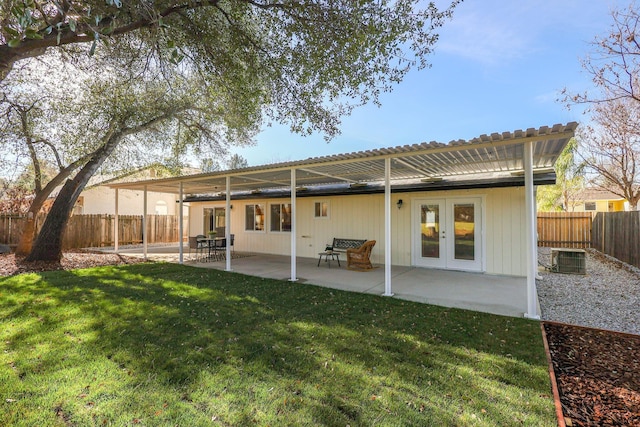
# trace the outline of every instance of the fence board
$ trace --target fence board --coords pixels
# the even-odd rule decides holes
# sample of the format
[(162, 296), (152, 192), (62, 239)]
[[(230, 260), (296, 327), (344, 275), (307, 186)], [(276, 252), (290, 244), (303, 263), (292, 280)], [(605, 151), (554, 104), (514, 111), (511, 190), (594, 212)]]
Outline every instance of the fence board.
[[(70, 218), (63, 238), (63, 249), (69, 249), (91, 247), (113, 246), (115, 242), (114, 235), (115, 215), (75, 215)], [(179, 217), (171, 215), (147, 215), (147, 243), (172, 243), (179, 241)], [(118, 227), (119, 245), (140, 244), (143, 240), (141, 215), (119, 215)], [(26, 218), (24, 215), (4, 215), (0, 216), (0, 243), (16, 246), (20, 238)], [(36, 223), (36, 232), (40, 229), (44, 220), (44, 216), (38, 216)]]
[(629, 264), (640, 268), (640, 212), (636, 211), (629, 212), (616, 212), (598, 213), (595, 217), (593, 223), (593, 247), (601, 252), (609, 255)]
[(543, 247), (578, 248), (587, 248), (591, 247), (592, 214), (579, 212), (538, 212), (537, 217), (538, 246)]

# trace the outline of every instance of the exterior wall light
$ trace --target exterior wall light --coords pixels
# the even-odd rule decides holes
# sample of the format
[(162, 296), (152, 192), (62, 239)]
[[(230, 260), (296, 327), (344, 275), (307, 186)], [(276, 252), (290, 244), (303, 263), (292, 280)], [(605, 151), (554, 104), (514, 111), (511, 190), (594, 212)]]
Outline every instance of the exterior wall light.
[(403, 205), (403, 200), (401, 199), (399, 199), (396, 204), (398, 209), (401, 209)]

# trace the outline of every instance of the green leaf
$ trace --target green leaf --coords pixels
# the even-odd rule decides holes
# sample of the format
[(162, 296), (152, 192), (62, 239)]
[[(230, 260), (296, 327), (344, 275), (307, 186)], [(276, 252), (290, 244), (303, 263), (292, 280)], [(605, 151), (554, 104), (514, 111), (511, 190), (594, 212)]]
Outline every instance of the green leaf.
[(21, 40), (19, 38), (15, 38), (13, 39), (12, 39), (7, 43), (9, 47), (13, 48), (18, 46), (20, 44)]
[(71, 31), (75, 33), (76, 31), (76, 21), (73, 19), (69, 19), (69, 27)]
[(22, 17), (22, 16), (24, 12), (24, 6), (19, 4), (19, 5), (14, 6), (11, 10), (11, 14), (16, 17), (18, 18)]
[(27, 29), (25, 32), (25, 36), (30, 39), (43, 39), (43, 36), (34, 30), (32, 29)]
[(20, 33), (16, 30), (8, 27), (4, 29), (8, 34), (13, 36), (14, 37), (19, 37), (20, 35)]

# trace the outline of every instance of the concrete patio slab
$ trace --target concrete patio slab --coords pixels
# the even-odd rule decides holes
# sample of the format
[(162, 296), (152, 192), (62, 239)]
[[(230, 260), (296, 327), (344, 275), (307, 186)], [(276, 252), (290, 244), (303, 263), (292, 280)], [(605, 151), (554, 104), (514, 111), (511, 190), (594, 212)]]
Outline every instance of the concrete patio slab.
[[(443, 270), (401, 266), (392, 266), (391, 272), (393, 297), (417, 302), (517, 317), (522, 317), (526, 309), (526, 277), (501, 276), (448, 270)], [(384, 266), (378, 266), (370, 271), (355, 271), (346, 269), (346, 261), (339, 267), (336, 261), (318, 263), (318, 259), (304, 258), (297, 258), (296, 267), (296, 280), (302, 284), (320, 286), (348, 291), (380, 295), (384, 294)], [(287, 256), (238, 253), (231, 261), (231, 271), (254, 276), (283, 280), (291, 280), (291, 259)], [(149, 259), (178, 262), (178, 246), (149, 246), (147, 253)], [(185, 250), (184, 259), (185, 264), (205, 268), (226, 269), (226, 260), (218, 261), (198, 262), (193, 259), (195, 254), (189, 255)], [(142, 256), (142, 248), (124, 248), (118, 251), (121, 255)]]

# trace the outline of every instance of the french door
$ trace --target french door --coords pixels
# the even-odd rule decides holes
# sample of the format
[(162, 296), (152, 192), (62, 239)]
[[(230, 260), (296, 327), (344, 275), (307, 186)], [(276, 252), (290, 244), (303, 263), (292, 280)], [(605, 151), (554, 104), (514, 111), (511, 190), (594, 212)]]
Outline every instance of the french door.
[(482, 197), (477, 197), (461, 198), (423, 199), (414, 200), (412, 204), (413, 228), (413, 263), (417, 266), (474, 271), (483, 271)]

